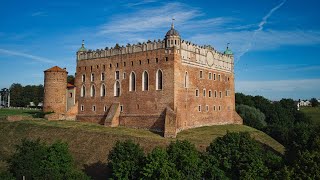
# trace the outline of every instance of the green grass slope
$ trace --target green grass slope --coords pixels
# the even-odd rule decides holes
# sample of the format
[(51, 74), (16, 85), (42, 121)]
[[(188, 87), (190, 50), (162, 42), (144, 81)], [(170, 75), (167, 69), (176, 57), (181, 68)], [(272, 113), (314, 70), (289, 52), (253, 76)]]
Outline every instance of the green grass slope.
[(320, 107), (301, 107), (301, 111), (305, 113), (306, 115), (310, 117), (312, 121), (316, 124), (319, 124), (320, 126)]
[[(26, 138), (35, 139), (39, 138), (47, 143), (51, 143), (57, 140), (61, 140), (67, 142), (76, 162), (77, 166), (80, 168), (100, 162), (106, 162), (108, 153), (112, 148), (116, 141), (128, 139), (129, 138), (140, 144), (145, 150), (147, 152), (151, 151), (154, 147), (159, 146), (163, 147), (167, 146), (170, 142), (176, 140), (164, 138), (158, 134), (145, 130), (120, 127), (112, 128), (90, 123), (77, 122), (71, 121), (58, 121), (36, 120), (24, 120), (26, 121), (14, 122), (0, 122), (0, 156), (2, 160), (9, 158), (14, 151), (16, 144), (20, 143), (22, 138)], [(179, 133), (176, 139), (185, 139), (194, 143), (199, 150), (204, 151), (211, 141), (216, 138), (224, 135), (227, 131), (234, 132), (239, 132), (248, 131), (255, 139), (281, 153), (284, 153), (284, 147), (276, 141), (264, 133), (248, 126), (240, 125), (223, 125), (219, 126), (202, 127), (188, 130)]]

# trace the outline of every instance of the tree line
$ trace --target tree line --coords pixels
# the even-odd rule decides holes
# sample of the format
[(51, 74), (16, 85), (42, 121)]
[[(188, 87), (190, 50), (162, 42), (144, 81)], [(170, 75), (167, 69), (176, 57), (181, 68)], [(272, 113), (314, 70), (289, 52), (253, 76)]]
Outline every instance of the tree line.
[(14, 83), (10, 86), (9, 91), (10, 89), (10, 106), (17, 107), (25, 107), (30, 105), (30, 102), (33, 102), (36, 107), (40, 102), (43, 102), (44, 89), (43, 85), (30, 85), (22, 86), (22, 85), (18, 83)]

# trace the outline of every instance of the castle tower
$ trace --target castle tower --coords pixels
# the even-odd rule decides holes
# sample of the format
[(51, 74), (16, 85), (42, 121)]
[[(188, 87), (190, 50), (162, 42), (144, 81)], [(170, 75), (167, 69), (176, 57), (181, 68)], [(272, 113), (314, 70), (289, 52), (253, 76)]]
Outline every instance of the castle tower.
[(181, 44), (181, 39), (180, 35), (178, 31), (174, 29), (174, 24), (172, 21), (171, 28), (166, 34), (165, 39), (165, 47), (168, 48), (172, 47), (176, 47), (180, 48)]
[(67, 80), (67, 76), (68, 72), (64, 69), (61, 68), (57, 66), (55, 66), (51, 68), (44, 71), (44, 96), (43, 111), (46, 112), (54, 112), (50, 119), (62, 119), (66, 112), (66, 98)]

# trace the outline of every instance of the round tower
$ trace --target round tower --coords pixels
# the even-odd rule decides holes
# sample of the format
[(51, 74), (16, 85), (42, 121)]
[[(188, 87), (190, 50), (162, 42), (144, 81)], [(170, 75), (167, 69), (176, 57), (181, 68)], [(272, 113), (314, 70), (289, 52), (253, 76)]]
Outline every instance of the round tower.
[(171, 28), (166, 34), (165, 39), (165, 46), (166, 48), (173, 47), (180, 47), (181, 45), (181, 38), (179, 32), (175, 29), (174, 28), (174, 24), (172, 21)]
[(67, 76), (68, 72), (66, 70), (59, 67), (55, 66), (51, 68), (44, 71), (44, 94), (43, 111), (46, 112), (54, 112), (55, 116), (55, 119), (60, 119), (62, 115), (64, 115), (66, 111), (66, 98), (67, 80)]

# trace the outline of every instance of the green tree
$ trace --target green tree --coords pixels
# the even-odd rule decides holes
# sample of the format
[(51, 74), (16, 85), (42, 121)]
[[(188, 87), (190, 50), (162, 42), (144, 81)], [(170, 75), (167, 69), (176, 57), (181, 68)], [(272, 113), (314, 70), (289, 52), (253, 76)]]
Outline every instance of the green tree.
[(317, 99), (315, 98), (313, 98), (310, 100), (311, 104), (312, 107), (316, 107), (319, 106), (319, 103)]
[(139, 144), (135, 144), (132, 140), (127, 140), (123, 142), (118, 141), (111, 151), (110, 152), (108, 158), (108, 164), (111, 170), (112, 170), (112, 174), (113, 178), (118, 179), (138, 179), (140, 176), (140, 172), (142, 168), (144, 165), (145, 159), (143, 150), (140, 146)]
[(170, 161), (175, 164), (176, 169), (181, 173), (182, 177), (182, 179), (201, 179), (204, 171), (204, 162), (203, 164), (201, 157), (200, 159), (200, 154), (196, 149), (194, 145), (187, 141), (186, 140), (182, 141), (177, 140), (176, 142), (171, 142), (167, 150), (169, 157)]
[(10, 93), (11, 103), (10, 101), (11, 106), (16, 107), (22, 107), (24, 106), (22, 102), (21, 103), (21, 99), (23, 94), (23, 87), (22, 85), (17, 83), (13, 83), (10, 87)]
[(303, 150), (305, 151), (300, 151), (297, 155), (294, 161), (291, 165), (292, 175), (292, 179), (320, 179), (320, 152), (316, 151), (310, 152), (307, 150)]
[(169, 158), (168, 153), (164, 149), (157, 147), (156, 148), (152, 150), (152, 152), (147, 156), (145, 165), (143, 168), (142, 175), (142, 179), (169, 179), (181, 179), (181, 174), (176, 170), (175, 165), (175, 164), (170, 161)]
[(267, 125), (265, 121), (265, 115), (259, 110), (253, 107), (248, 106), (246, 105), (242, 105), (242, 104), (236, 106), (236, 110), (238, 113), (242, 118), (244, 122), (244, 124), (255, 128), (258, 129), (262, 129)]
[(67, 83), (73, 84), (74, 86), (75, 77), (72, 75), (68, 75), (67, 78)]
[(268, 169), (265, 164), (263, 157), (263, 152), (262, 148), (256, 141), (252, 139), (248, 133), (230, 133), (228, 132), (225, 136), (218, 138), (211, 143), (207, 148), (207, 152), (210, 158), (214, 160), (214, 163), (217, 163), (218, 168), (224, 171), (227, 176), (232, 179), (265, 179), (268, 175)]
[(35, 141), (23, 139), (21, 145), (16, 145), (16, 152), (12, 156), (9, 161), (9, 168), (11, 173), (18, 179), (22, 179), (22, 175), (27, 179), (47, 179), (51, 180), (60, 179), (66, 179), (70, 177), (79, 177), (76, 179), (90, 179), (81, 172), (75, 169), (74, 166), (72, 157), (69, 152), (67, 144), (60, 142), (56, 142), (49, 146), (43, 143), (41, 143), (39, 139)]

